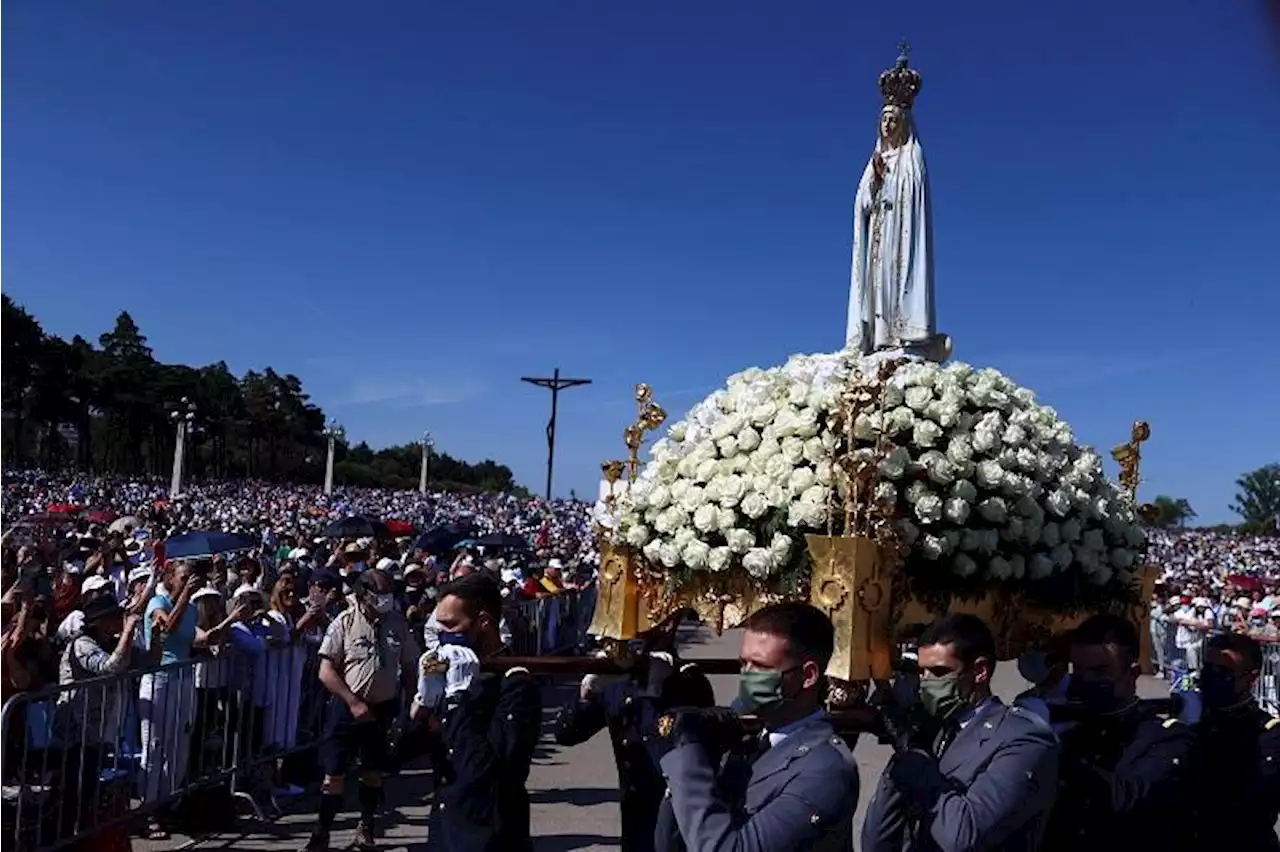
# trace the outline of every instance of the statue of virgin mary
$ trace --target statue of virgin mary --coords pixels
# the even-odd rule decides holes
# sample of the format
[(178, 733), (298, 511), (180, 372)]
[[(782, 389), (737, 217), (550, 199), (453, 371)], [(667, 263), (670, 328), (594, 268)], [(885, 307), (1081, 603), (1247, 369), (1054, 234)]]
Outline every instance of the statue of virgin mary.
[(854, 208), (854, 236), (846, 348), (864, 355), (893, 349), (935, 361), (943, 361), (950, 355), (951, 339), (936, 332), (933, 274), (932, 233), (929, 188), (923, 153), (912, 118), (911, 108), (922, 81), (919, 72), (909, 68), (905, 44), (895, 67), (881, 74), (879, 84), (884, 100), (875, 148), (859, 183)]

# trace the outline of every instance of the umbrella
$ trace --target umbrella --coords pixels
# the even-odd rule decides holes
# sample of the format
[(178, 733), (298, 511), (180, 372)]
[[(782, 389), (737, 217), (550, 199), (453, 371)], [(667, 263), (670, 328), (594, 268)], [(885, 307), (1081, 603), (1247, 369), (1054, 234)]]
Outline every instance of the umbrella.
[(228, 533), (212, 531), (194, 531), (166, 539), (164, 543), (165, 559), (183, 559), (210, 556), (220, 553), (249, 550), (253, 549), (258, 543), (253, 537), (239, 533)]
[(389, 519), (385, 523), (389, 535), (395, 537), (406, 537), (412, 535), (415, 530), (414, 525), (408, 521), (397, 519)]
[(82, 507), (72, 504), (59, 503), (57, 504), (52, 504), (47, 507), (47, 512), (54, 514), (78, 514), (82, 511)]
[(136, 529), (145, 525), (141, 518), (131, 515), (127, 515), (117, 518), (111, 522), (108, 528), (109, 532), (120, 533), (124, 533), (130, 528)]
[(96, 510), (87, 512), (86, 519), (92, 523), (97, 523), (110, 524), (118, 517), (116, 513), (106, 510)]
[(386, 525), (379, 521), (360, 516), (350, 516), (332, 523), (321, 533), (321, 537), (338, 539), (345, 538), (359, 538), (366, 537), (386, 539), (391, 537)]
[(434, 528), (422, 534), (414, 546), (433, 555), (442, 555), (454, 549), (471, 534), (469, 525), (455, 523)]
[(476, 540), (475, 544), (480, 547), (495, 548), (528, 549), (528, 540), (522, 536), (506, 533), (491, 533)]

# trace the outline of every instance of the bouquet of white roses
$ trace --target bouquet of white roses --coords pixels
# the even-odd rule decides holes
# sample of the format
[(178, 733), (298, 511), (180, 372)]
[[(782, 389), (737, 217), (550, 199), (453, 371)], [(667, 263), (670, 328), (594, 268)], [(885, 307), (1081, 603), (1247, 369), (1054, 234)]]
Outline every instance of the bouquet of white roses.
[(917, 576), (943, 576), (981, 583), (1006, 580), (1037, 581), (1072, 573), (1093, 586), (1126, 581), (1145, 541), (1131, 505), (1104, 476), (1099, 454), (1075, 444), (1069, 425), (996, 370), (914, 361), (901, 363), (876, 391), (876, 403), (861, 410), (852, 425), (853, 445), (835, 427), (843, 389), (856, 376), (876, 374), (876, 360), (860, 363), (845, 353), (794, 357), (781, 368), (746, 370), (694, 408), (651, 448), (651, 458), (620, 505), (619, 537), (653, 563), (674, 571), (726, 571), (739, 568), (762, 580), (800, 568), (806, 558), (803, 534), (826, 531), (840, 476), (834, 465), (836, 453), (876, 451), (879, 466), (874, 500), (894, 518), (899, 537), (908, 548), (907, 569)]

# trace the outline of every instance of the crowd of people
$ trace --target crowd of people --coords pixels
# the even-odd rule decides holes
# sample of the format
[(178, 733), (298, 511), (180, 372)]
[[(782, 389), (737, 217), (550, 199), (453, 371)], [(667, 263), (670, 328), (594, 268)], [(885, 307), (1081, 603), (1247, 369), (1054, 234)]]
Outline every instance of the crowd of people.
[(1206, 638), (1221, 631), (1247, 634), (1262, 643), (1266, 657), (1266, 673), (1260, 689), (1264, 702), (1274, 710), (1280, 710), (1280, 695), (1276, 695), (1280, 679), (1280, 538), (1272, 536), (1252, 536), (1193, 529), (1187, 530), (1154, 530), (1147, 560), (1161, 569), (1151, 606), (1152, 650), (1157, 674), (1176, 682), (1200, 669), (1203, 644)]
[[(5, 718), (6, 827), (16, 832), (26, 809), (25, 834), (43, 833), (42, 840), (70, 837), (128, 807), (134, 797), (153, 807), (146, 831), (153, 839), (166, 836), (172, 819), (195, 819), (211, 811), (207, 795), (242, 795), (261, 811), (275, 809), (277, 797), (311, 781), (317, 766), (314, 745), (324, 738), (326, 697), (317, 678), (326, 630), (361, 599), (361, 577), (383, 576), (394, 608), (419, 646), (432, 647), (437, 631), (434, 614), (440, 588), (474, 572), (492, 577), (503, 595), (502, 638), (518, 654), (574, 650), (582, 643), (591, 616), (597, 556), (586, 503), (542, 500), (499, 494), (411, 493), (345, 488), (326, 496), (320, 489), (253, 483), (194, 483), (172, 501), (160, 482), (18, 472), (5, 474), (3, 564), (3, 698), (22, 697)], [(165, 549), (195, 532), (226, 534), (253, 546), (166, 560)], [(79, 779), (67, 787), (85, 794), (61, 801), (58, 817), (32, 816), (32, 775), (46, 791), (58, 777)], [(202, 781), (217, 782), (201, 795), (187, 796), (186, 815), (160, 807)], [(370, 521), (372, 534), (335, 535), (335, 521)]]

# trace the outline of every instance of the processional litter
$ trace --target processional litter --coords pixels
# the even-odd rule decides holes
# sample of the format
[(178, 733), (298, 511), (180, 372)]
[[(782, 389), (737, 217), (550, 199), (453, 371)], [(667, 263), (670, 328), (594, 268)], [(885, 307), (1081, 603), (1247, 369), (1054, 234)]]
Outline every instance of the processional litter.
[(657, 439), (641, 464), (641, 446), (668, 419), (648, 385), (636, 386), (637, 420), (624, 431), (627, 459), (606, 462), (594, 517), (602, 555), (593, 633), (625, 666), (628, 642), (688, 607), (719, 631), (734, 626), (765, 605), (781, 600), (804, 599), (827, 612), (836, 626), (836, 651), (827, 673), (836, 682), (860, 684), (890, 678), (895, 647), (945, 611), (976, 613), (993, 628), (1002, 659), (1048, 644), (1093, 613), (1120, 612), (1144, 629), (1156, 571), (1144, 564), (1145, 542), (1137, 496), (1140, 448), (1151, 432), (1145, 423), (1134, 424), (1131, 440), (1112, 451), (1122, 471), (1119, 485), (1106, 479), (1100, 454), (1077, 443), (1058, 413), (995, 370), (950, 360), (953, 342), (935, 326), (933, 244), (928, 173), (912, 110), (923, 83), (903, 44), (897, 63), (878, 77), (882, 100), (876, 142), (856, 190), (847, 345), (837, 353), (793, 356), (784, 366), (740, 372)]

